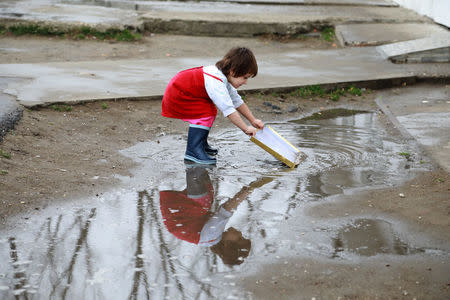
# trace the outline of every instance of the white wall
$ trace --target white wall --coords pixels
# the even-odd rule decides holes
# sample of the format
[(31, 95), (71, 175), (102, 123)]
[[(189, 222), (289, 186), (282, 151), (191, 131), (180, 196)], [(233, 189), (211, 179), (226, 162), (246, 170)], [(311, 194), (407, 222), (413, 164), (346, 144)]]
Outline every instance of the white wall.
[(431, 18), (436, 22), (444, 25), (450, 28), (450, 0), (392, 0), (402, 6), (413, 10), (422, 15), (425, 15)]

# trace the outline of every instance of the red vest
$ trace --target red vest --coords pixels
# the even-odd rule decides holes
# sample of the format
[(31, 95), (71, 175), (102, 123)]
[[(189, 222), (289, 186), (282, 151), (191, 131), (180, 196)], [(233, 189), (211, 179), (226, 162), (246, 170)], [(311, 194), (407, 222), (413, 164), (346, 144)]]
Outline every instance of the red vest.
[(186, 193), (186, 190), (182, 191), (160, 191), (160, 208), (164, 223), (169, 232), (178, 238), (191, 243), (198, 244), (200, 239), (200, 233), (202, 230), (204, 225), (212, 215), (210, 211), (213, 200), (214, 193), (212, 185), (209, 185), (207, 194), (203, 197), (198, 199), (189, 198)]
[(173, 77), (169, 83), (165, 91), (162, 102), (162, 110), (161, 115), (169, 118), (188, 119), (195, 119), (205, 117), (216, 116), (217, 110), (214, 104), (208, 95), (205, 88), (203, 67), (197, 67), (182, 71)]

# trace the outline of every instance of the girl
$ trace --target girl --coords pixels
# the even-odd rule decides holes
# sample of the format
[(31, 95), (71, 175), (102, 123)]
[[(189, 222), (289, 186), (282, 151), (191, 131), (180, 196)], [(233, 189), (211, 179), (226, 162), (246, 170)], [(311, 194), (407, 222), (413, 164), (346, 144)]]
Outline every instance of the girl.
[[(235, 89), (246, 83), (248, 79), (257, 75), (258, 69), (257, 63), (252, 51), (244, 47), (237, 47), (229, 50), (223, 58), (214, 65), (189, 69), (179, 72), (169, 83), (164, 94), (162, 102), (162, 116), (180, 119), (190, 123), (186, 151), (184, 159), (201, 164), (216, 164), (216, 159), (209, 155), (216, 155), (218, 150), (210, 147), (206, 140), (217, 113), (216, 105), (227, 118), (247, 135), (254, 136), (257, 129), (263, 129), (264, 123), (260, 120), (255, 118)], [(247, 125), (241, 117), (240, 113), (250, 122), (251, 126)]]

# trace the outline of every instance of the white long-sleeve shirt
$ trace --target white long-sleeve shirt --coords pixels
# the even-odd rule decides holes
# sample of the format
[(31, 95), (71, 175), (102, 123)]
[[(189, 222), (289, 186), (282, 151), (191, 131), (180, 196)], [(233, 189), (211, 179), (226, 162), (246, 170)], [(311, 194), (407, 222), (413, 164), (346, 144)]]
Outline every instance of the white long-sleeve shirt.
[[(241, 97), (238, 93), (236, 89), (229, 83), (226, 76), (214, 65), (203, 67), (203, 72), (208, 74), (204, 74), (205, 88), (208, 95), (216, 106), (223, 114), (226, 117), (232, 113), (236, 111), (236, 109), (244, 103)], [(218, 77), (221, 81), (218, 80), (212, 76)]]

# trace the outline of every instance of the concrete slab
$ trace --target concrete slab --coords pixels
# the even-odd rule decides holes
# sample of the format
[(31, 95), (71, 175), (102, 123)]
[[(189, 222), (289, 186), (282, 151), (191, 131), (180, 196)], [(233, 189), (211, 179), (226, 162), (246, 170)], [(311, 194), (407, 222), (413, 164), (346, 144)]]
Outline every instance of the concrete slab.
[(383, 57), (387, 58), (396, 63), (405, 63), (410, 62), (415, 63), (444, 62), (450, 62), (450, 32), (446, 32), (445, 34), (438, 34), (426, 38), (402, 42), (379, 46), (377, 48)]
[[(73, 102), (123, 98), (142, 98), (161, 97), (170, 78), (175, 75), (178, 71), (195, 66), (214, 64), (218, 57), (208, 58), (191, 57), (193, 58), (174, 58), (143, 60), (132, 60), (25, 64), (0, 64), (0, 73), (5, 76), (25, 79), (20, 82), (10, 82), (3, 91), (16, 97), (21, 104), (28, 107), (59, 102)], [(450, 70), (441, 64), (431, 65), (399, 65), (390, 63), (381, 57), (374, 47), (314, 51), (302, 51), (257, 55), (259, 66), (259, 72), (256, 78), (251, 80), (244, 90), (296, 87), (313, 84), (329, 84), (349, 82), (373, 81), (396, 78), (409, 78), (427, 73), (432, 76), (450, 76)]]
[[(235, 36), (252, 36), (262, 34), (291, 34), (308, 32), (315, 28), (345, 23), (398, 22), (430, 22), (427, 18), (420, 16), (414, 12), (400, 7), (349, 5), (343, 9), (341, 5), (290, 5), (248, 4), (217, 2), (191, 2), (159, 1), (119, 2), (75, 1), (77, 5), (69, 4), (60, 4), (61, 1), (53, 0), (32, 1), (28, 0), (14, 1), (10, 0), (2, 3), (0, 10), (0, 22), (41, 22), (61, 26), (78, 26), (84, 24), (99, 28), (109, 26), (142, 28), (145, 24), (145, 29), (152, 32), (164, 32), (194, 35)], [(117, 7), (106, 7), (98, 3)]]
[[(8, 131), (8, 130), (13, 129), (15, 124), (19, 121), (22, 115), (23, 108), (19, 105), (14, 97), (10, 95), (0, 92), (0, 142), (3, 137)], [(13, 78), (0, 77), (0, 91), (4, 89), (7, 85), (9, 83), (15, 79)]]
[(327, 0), (224, 0), (223, 2), (239, 3), (248, 4), (246, 3), (253, 4), (267, 4), (302, 5), (340, 5), (363, 6), (376, 6), (395, 7), (399, 5), (389, 0)]
[(387, 23), (379, 24), (345, 24), (336, 26), (335, 31), (341, 46), (373, 46), (410, 40), (423, 38), (431, 36), (435, 34), (444, 33), (448, 32), (448, 30), (436, 24), (410, 23), (397, 24)]
[(328, 5), (330, 6), (320, 6), (316, 5), (302, 6), (260, 5), (242, 5), (235, 3), (212, 3), (196, 2), (192, 3), (178, 2), (152, 2), (148, 7), (151, 11), (143, 16), (147, 18), (164, 18), (194, 20), (216, 20), (220, 22), (233, 20), (241, 23), (254, 22), (280, 22), (284, 23), (291, 22), (334, 20), (342, 22), (352, 21), (365, 23), (382, 22), (387, 22), (391, 19), (393, 23), (410, 21), (411, 20), (427, 22), (428, 19), (420, 16), (413, 11), (404, 9), (399, 7), (371, 7), (349, 6), (344, 9), (340, 6)]
[(62, 4), (57, 2), (65, 3), (62, 1), (53, 1), (49, 0), (33, 1), (26, 0), (22, 1), (11, 1), (9, 0), (2, 3), (0, 7), (0, 20), (12, 22), (27, 21), (31, 21), (62, 26), (76, 26), (87, 25), (99, 28), (119, 28), (119, 29), (131, 27), (136, 28), (140, 28), (141, 24), (138, 13), (132, 10), (127, 10), (116, 8), (95, 6), (91, 7), (84, 5)]
[(185, 3), (173, 2), (169, 5), (161, 1), (152, 5), (152, 11), (141, 16), (147, 31), (158, 33), (171, 33), (192, 35), (229, 36), (256, 36), (264, 34), (275, 34), (284, 35), (304, 33), (309, 32), (315, 28), (320, 28), (348, 23), (377, 23), (381, 22), (392, 23), (419, 22), (430, 22), (427, 18), (418, 15), (412, 11), (397, 7), (375, 7), (349, 6), (344, 9), (340, 6), (320, 6), (316, 5), (310, 6), (250, 5), (242, 5), (231, 3), (222, 3), (214, 5), (207, 5), (203, 2), (189, 3), (189, 8)]
[(398, 128), (402, 130), (412, 138), (416, 140), (435, 162), (445, 170), (450, 173), (450, 86), (419, 85), (417, 86), (402, 88), (400, 93), (395, 90), (388, 90), (381, 92), (377, 100), (378, 104)]

